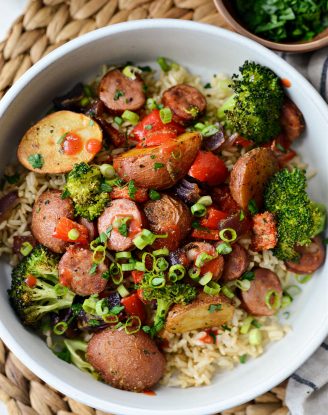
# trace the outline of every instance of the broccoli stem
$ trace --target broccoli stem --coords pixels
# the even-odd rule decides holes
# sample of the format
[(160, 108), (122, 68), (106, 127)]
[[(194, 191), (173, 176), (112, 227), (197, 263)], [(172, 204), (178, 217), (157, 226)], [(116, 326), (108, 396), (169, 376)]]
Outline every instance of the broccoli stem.
[(164, 325), (166, 316), (170, 307), (173, 303), (163, 299), (158, 299), (157, 302), (157, 307), (154, 319), (154, 327), (157, 333), (158, 332), (164, 327)]
[(220, 121), (222, 121), (226, 119), (225, 111), (234, 109), (235, 103), (235, 94), (233, 94), (224, 102), (222, 106), (218, 108), (217, 112), (217, 116)]

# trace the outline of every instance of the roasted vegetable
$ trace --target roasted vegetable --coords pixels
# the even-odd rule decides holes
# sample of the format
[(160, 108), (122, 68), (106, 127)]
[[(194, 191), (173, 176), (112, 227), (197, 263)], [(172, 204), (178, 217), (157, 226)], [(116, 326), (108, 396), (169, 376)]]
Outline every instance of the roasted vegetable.
[(71, 307), (75, 295), (65, 287), (59, 284), (58, 277), (58, 257), (39, 244), (31, 253), (27, 256), (13, 269), (11, 287), (8, 292), (12, 306), (24, 324), (30, 326), (35, 326), (47, 313)]
[(281, 129), (280, 118), (284, 95), (283, 88), (279, 78), (273, 71), (266, 67), (252, 62), (246, 61), (240, 69), (240, 75), (233, 75), (231, 86), (235, 93), (218, 109), (218, 116), (221, 121), (225, 121), (228, 128), (248, 139), (253, 141), (258, 144), (266, 142), (278, 135)]

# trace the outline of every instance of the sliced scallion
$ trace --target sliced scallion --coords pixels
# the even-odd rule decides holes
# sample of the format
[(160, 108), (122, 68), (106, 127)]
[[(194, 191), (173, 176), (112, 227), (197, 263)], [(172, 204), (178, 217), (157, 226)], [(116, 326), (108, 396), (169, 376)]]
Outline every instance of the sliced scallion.
[(248, 337), (249, 339), (249, 343), (254, 346), (259, 346), (262, 342), (262, 335), (260, 330), (256, 328), (254, 328), (250, 330)]
[(268, 290), (265, 296), (265, 303), (270, 310), (272, 309), (275, 310), (279, 309), (281, 305), (281, 296), (279, 292), (275, 290)]
[(130, 335), (133, 334), (137, 333), (140, 330), (141, 326), (141, 321), (139, 317), (137, 316), (130, 316), (127, 320), (124, 326), (124, 329), (126, 333)]
[(170, 108), (166, 107), (165, 107), (161, 109), (160, 110), (159, 112), (160, 118), (163, 124), (167, 124), (171, 122), (172, 120), (172, 112)]
[(103, 164), (99, 166), (100, 171), (104, 178), (109, 179), (113, 179), (116, 175), (116, 174), (115, 170), (113, 166), (109, 164)]
[(66, 331), (68, 327), (68, 324), (66, 322), (62, 321), (60, 322), (59, 322), (54, 326), (53, 331), (56, 335), (63, 335)]
[(234, 298), (235, 294), (226, 286), (223, 286), (222, 288), (222, 292), (226, 297), (230, 299)]
[(68, 238), (73, 241), (77, 240), (79, 238), (80, 234), (80, 232), (76, 229), (75, 228), (71, 229), (68, 233)]
[(186, 271), (185, 267), (183, 265), (179, 264), (174, 264), (176, 265), (172, 265), (169, 270), (169, 279), (173, 282), (175, 282), (184, 278)]
[(208, 196), (203, 196), (196, 202), (203, 205), (207, 207), (212, 205), (213, 202), (211, 196), (210, 196), (206, 195)]
[(226, 255), (232, 252), (232, 248), (230, 244), (227, 242), (222, 242), (216, 246), (216, 252), (221, 255)]
[(201, 267), (207, 262), (208, 262), (214, 258), (214, 257), (204, 252), (201, 252), (197, 257), (195, 261), (195, 266), (197, 267)]
[(207, 272), (198, 280), (200, 281), (198, 281), (200, 285), (204, 286), (206, 285), (212, 280), (213, 276), (212, 272)]
[(136, 113), (129, 110), (125, 110), (122, 115), (122, 119), (129, 122), (133, 125), (136, 125), (138, 123), (139, 119), (139, 115)]
[(20, 253), (24, 256), (30, 255), (28, 254), (33, 250), (33, 246), (28, 242), (26, 241), (24, 242), (23, 242), (20, 249)]
[(123, 298), (129, 295), (129, 292), (123, 284), (121, 284), (117, 287), (117, 291), (122, 298)]
[[(232, 228), (225, 228), (219, 232), (219, 235), (221, 239), (222, 240), (229, 243), (234, 241), (237, 239), (237, 235), (236, 231)], [(230, 234), (230, 238), (228, 235), (226, 234)]]
[(194, 216), (199, 217), (205, 216), (207, 211), (205, 206), (204, 205), (197, 202), (193, 205), (191, 207), (191, 212)]
[(213, 281), (211, 281), (206, 285), (205, 285), (203, 290), (206, 294), (214, 296), (215, 295), (219, 294), (220, 290), (221, 290), (221, 286), (217, 283)]

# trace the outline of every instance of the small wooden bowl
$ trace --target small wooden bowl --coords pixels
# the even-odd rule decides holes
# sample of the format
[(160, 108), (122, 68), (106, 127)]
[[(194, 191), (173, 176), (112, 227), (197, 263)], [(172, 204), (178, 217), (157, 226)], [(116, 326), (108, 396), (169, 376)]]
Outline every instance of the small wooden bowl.
[(328, 45), (328, 28), (309, 41), (289, 43), (283, 43), (275, 42), (265, 39), (254, 34), (248, 30), (240, 19), (230, 0), (214, 0), (214, 3), (219, 12), (235, 31), (271, 49), (284, 52), (301, 53), (313, 51), (319, 49)]

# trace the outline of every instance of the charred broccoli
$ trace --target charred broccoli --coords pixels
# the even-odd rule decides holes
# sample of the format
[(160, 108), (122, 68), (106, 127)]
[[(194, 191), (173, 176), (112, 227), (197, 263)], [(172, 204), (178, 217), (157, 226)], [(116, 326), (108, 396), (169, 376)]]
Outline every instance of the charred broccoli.
[(79, 164), (76, 164), (71, 172), (67, 176), (66, 186), (63, 193), (67, 193), (73, 200), (76, 214), (85, 218), (91, 221), (100, 216), (106, 206), (109, 199), (108, 193), (102, 191), (103, 178), (100, 170), (98, 166), (90, 166), (83, 162)]
[(246, 61), (240, 69), (240, 75), (233, 75), (231, 86), (235, 93), (218, 109), (218, 117), (221, 121), (225, 121), (227, 128), (258, 144), (266, 142), (278, 135), (281, 129), (280, 122), (280, 118), (284, 95), (280, 80), (276, 74), (268, 68), (252, 62)]
[(311, 201), (306, 192), (306, 179), (305, 172), (297, 167), (291, 171), (284, 169), (276, 173), (270, 180), (266, 187), (264, 197), (265, 205), (265, 209), (275, 214), (277, 220), (278, 232), (278, 244), (275, 250), (275, 254), (279, 259), (297, 261), (300, 255), (294, 249), (295, 245), (306, 245), (310, 243), (312, 238), (324, 230), (326, 213), (325, 208), (321, 205)]
[(58, 277), (58, 256), (52, 253), (43, 246), (39, 245), (33, 249), (31, 253), (27, 256), (13, 269), (11, 287), (8, 292), (11, 303), (14, 309), (24, 324), (28, 326), (35, 326), (43, 316), (52, 311), (57, 311), (71, 306), (75, 295), (65, 287), (59, 284)]
[[(165, 319), (170, 307), (174, 304), (186, 304), (191, 302), (196, 297), (197, 293), (196, 289), (192, 286), (188, 284), (177, 282), (173, 284), (167, 284), (161, 287), (157, 287), (151, 284), (154, 279), (152, 273), (146, 273), (140, 285), (142, 292), (143, 298), (148, 301), (155, 300), (157, 301), (157, 308), (155, 313), (153, 326), (155, 332), (159, 332), (164, 327)], [(164, 282), (164, 277), (162, 277)]]

